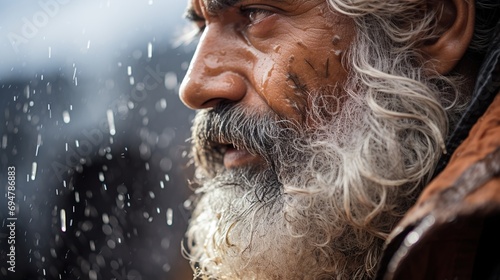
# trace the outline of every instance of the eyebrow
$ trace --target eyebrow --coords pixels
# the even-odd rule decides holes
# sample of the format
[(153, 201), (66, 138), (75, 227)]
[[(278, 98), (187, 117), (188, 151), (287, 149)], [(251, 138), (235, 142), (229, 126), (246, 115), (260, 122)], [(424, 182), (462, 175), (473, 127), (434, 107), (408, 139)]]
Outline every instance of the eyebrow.
[[(240, 2), (244, 1), (242, 0), (203, 0), (207, 8), (207, 12), (210, 14), (217, 14), (219, 13), (226, 8), (234, 6)], [(198, 21), (202, 21), (206, 20), (201, 16), (197, 14), (193, 6), (189, 6), (184, 15), (185, 18), (189, 20), (197, 22)], [(274, 0), (272, 1), (279, 2), (285, 2), (288, 0)], [(296, 1), (292, 1), (290, 2), (294, 2)]]
[[(203, 0), (204, 3), (205, 1), (205, 5), (207, 8), (207, 12), (214, 15), (219, 13), (223, 10), (227, 8), (232, 7), (237, 4), (244, 0)], [(189, 20), (194, 21), (202, 21), (206, 20), (203, 17), (196, 13), (193, 6), (189, 7), (188, 8), (184, 14), (184, 17)]]
[(205, 4), (206, 4), (207, 10), (210, 14), (216, 14), (222, 10), (227, 9), (225, 8), (231, 7), (244, 0), (204, 0)]

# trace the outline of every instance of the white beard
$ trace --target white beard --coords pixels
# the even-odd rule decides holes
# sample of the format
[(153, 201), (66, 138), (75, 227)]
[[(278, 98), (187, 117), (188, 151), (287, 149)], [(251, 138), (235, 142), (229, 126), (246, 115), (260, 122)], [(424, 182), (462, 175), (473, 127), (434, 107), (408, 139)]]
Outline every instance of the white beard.
[[(272, 149), (266, 151), (255, 148), (252, 143), (240, 143), (235, 139), (244, 135), (226, 137), (253, 152), (263, 155), (268, 163), (266, 167), (259, 169), (224, 171), (219, 163), (209, 162), (220, 160), (220, 155), (206, 155), (211, 152), (201, 144), (197, 145), (203, 125), (195, 125), (194, 138), (199, 173), (203, 174), (200, 188), (196, 191), (199, 196), (187, 234), (188, 257), (196, 271), (196, 276), (207, 279), (358, 279), (373, 276), (385, 237), (404, 213), (413, 203), (423, 179), (407, 180), (407, 165), (415, 166), (411, 160), (415, 154), (407, 155), (406, 151), (410, 149), (415, 153), (426, 153), (428, 147), (415, 147), (414, 141), (402, 140), (397, 132), (388, 127), (381, 138), (380, 127), (370, 124), (370, 110), (351, 101), (345, 102), (342, 111), (327, 121), (315, 122), (315, 129), (298, 129), (293, 138), (274, 135)], [(324, 112), (311, 112), (315, 120), (325, 119)], [(249, 121), (226, 119), (224, 123), (245, 124)], [(259, 124), (270, 118), (247, 116)], [(245, 129), (231, 127), (228, 131), (240, 131)], [(220, 135), (223, 129), (217, 128), (213, 134)], [(210, 168), (215, 168), (218, 172), (210, 174)], [(278, 126), (272, 120), (269, 126)], [(206, 118), (200, 115), (197, 122)], [(406, 133), (413, 138), (416, 133)]]

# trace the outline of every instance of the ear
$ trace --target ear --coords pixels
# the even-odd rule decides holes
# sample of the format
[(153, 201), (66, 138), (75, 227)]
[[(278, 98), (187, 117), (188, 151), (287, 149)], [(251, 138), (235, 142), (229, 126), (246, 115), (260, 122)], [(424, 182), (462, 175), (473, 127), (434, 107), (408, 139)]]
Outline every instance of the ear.
[(423, 45), (421, 49), (428, 58), (428, 67), (432, 68), (437, 72), (444, 75), (453, 70), (465, 53), (469, 45), (473, 35), (474, 30), (475, 8), (474, 4), (476, 0), (430, 0), (431, 5), (438, 5), (437, 22), (437, 27), (440, 32), (440, 36), (436, 39)]

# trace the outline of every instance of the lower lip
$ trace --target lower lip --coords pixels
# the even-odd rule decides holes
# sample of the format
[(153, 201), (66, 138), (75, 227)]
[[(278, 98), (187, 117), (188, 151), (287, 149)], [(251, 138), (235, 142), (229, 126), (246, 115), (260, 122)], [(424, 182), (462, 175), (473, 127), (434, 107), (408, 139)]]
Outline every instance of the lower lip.
[(240, 150), (233, 148), (228, 148), (224, 155), (224, 166), (228, 169), (240, 167), (251, 164), (259, 163), (262, 160), (258, 156), (250, 154), (248, 151), (244, 150)]

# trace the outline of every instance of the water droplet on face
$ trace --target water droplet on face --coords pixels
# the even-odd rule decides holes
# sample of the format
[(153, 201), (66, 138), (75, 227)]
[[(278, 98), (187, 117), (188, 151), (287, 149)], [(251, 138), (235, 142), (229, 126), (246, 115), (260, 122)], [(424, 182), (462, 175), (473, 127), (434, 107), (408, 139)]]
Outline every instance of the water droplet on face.
[(336, 35), (335, 35), (332, 40), (332, 43), (335, 45), (337, 45), (340, 41), (341, 40), (340, 36)]

